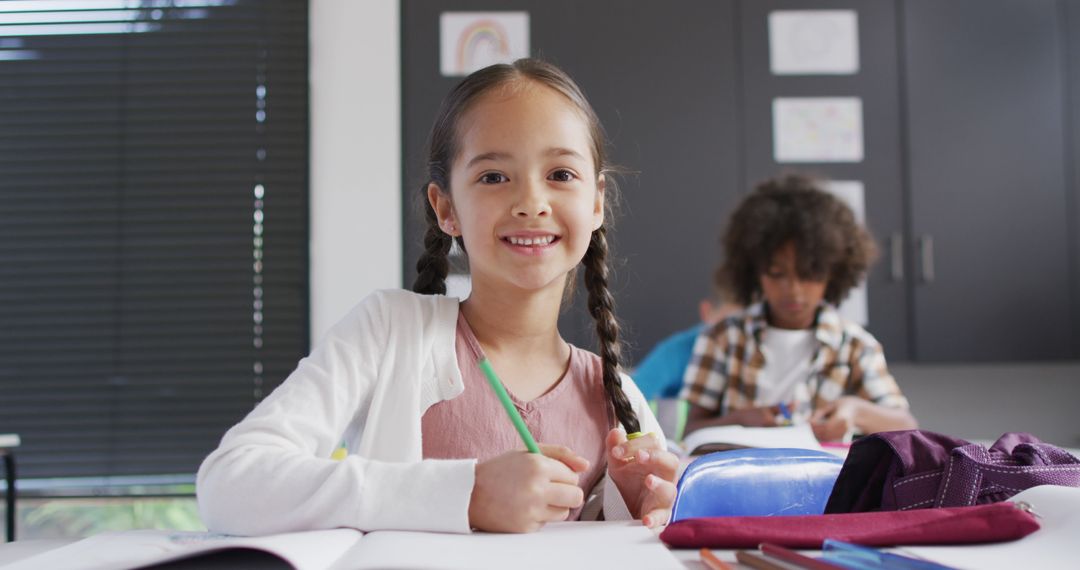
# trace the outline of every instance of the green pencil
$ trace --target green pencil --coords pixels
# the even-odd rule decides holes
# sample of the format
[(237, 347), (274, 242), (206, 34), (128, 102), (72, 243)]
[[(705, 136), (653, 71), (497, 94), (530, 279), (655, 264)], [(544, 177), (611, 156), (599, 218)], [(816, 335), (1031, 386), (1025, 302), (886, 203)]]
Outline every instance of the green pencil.
[(477, 363), (483, 372), (501, 402), (512, 422), (530, 453), (540, 453), (540, 449), (532, 436), (525, 423), (510, 398), (504, 386), (495, 373), (488, 359), (484, 357)]

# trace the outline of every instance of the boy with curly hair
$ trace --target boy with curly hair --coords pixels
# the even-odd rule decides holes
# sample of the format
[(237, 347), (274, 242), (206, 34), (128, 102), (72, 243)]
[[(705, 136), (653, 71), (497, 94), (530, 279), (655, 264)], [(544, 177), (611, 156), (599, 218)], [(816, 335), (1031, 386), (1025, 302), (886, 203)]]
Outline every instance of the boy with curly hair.
[(704, 330), (697, 338), (680, 396), (691, 403), (687, 431), (717, 425), (773, 426), (780, 424), (782, 407), (795, 423), (809, 422), (820, 441), (848, 440), (852, 434), (916, 428), (908, 403), (887, 369), (881, 344), (862, 327), (841, 317), (835, 308), (860, 281), (877, 254), (873, 239), (841, 200), (820, 189), (816, 180), (798, 175), (788, 175), (761, 183), (735, 210), (723, 239), (726, 260), (716, 272), (717, 284), (748, 308)]

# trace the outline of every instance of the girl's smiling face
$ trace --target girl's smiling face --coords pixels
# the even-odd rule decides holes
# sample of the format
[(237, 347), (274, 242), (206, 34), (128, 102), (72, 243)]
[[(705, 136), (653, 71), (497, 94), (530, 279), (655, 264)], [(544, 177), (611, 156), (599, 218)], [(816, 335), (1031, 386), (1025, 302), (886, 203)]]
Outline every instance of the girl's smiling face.
[(480, 97), (462, 119), (457, 137), (457, 153), (451, 165), (449, 194), (432, 184), (427, 192), (443, 228), (464, 239), (474, 289), (489, 284), (532, 290), (565, 286), (565, 275), (583, 259), (592, 234), (603, 222), (604, 179), (597, 174), (587, 122), (579, 110), (559, 92), (533, 82), (524, 81), (496, 89)]

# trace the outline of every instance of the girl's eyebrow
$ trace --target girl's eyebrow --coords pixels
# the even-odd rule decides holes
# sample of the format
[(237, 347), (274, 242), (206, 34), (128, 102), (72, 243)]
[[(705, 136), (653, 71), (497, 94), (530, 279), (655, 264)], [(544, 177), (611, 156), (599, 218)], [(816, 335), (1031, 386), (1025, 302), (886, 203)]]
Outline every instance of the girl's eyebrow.
[[(479, 154), (470, 159), (465, 167), (470, 168), (479, 162), (489, 161), (508, 160), (513, 158), (512, 154), (505, 152), (494, 151)], [(544, 152), (546, 155), (555, 157), (568, 156), (584, 161), (586, 160), (582, 154), (572, 149), (561, 147), (553, 147)]]
[(466, 168), (470, 168), (477, 163), (485, 161), (495, 161), (499, 160), (510, 159), (511, 157), (510, 153), (500, 152), (494, 152), (483, 153), (475, 156), (466, 164)]
[(580, 153), (574, 150), (566, 148), (560, 147), (554, 147), (547, 150), (546, 154), (550, 156), (571, 156), (581, 160), (586, 160), (584, 156)]

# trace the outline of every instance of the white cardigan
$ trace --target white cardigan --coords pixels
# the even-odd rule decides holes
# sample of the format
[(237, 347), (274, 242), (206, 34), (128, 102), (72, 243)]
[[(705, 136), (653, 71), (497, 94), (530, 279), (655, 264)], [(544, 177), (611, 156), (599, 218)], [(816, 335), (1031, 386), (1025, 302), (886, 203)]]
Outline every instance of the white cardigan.
[[(420, 295), (402, 290), (383, 290), (364, 299), (298, 364), (297, 369), (244, 419), (225, 434), (218, 448), (204, 460), (197, 475), (197, 497), (202, 520), (211, 531), (249, 535), (344, 527), (366, 530), (394, 529), (469, 533), (468, 508), (475, 477), (475, 460), (422, 460), (421, 417), (432, 404), (455, 397), (465, 390), (454, 349), (459, 300), (442, 296)], [(638, 387), (624, 374), (623, 387), (639, 417), (642, 431), (663, 435)], [(606, 519), (629, 518), (629, 512), (614, 484), (605, 476), (603, 502)], [(350, 453), (342, 462), (328, 458), (344, 440)]]

